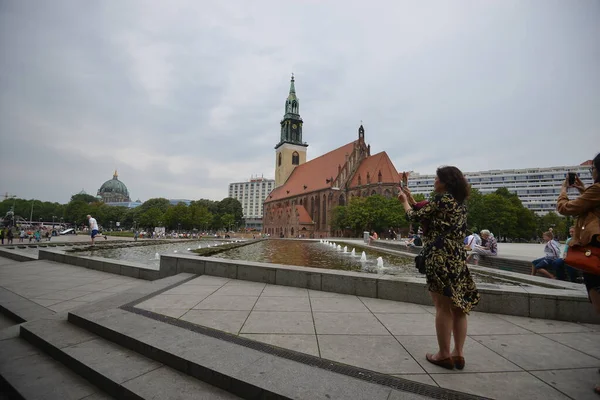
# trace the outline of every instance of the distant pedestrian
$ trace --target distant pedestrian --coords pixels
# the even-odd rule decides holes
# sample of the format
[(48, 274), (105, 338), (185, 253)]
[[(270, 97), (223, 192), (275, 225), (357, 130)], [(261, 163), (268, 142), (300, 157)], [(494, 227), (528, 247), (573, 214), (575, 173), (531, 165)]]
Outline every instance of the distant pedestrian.
[(1, 230), (0, 231), (0, 236), (1, 244), (4, 245), (4, 241), (6, 234), (6, 228), (5, 228)]
[(8, 230), (7, 234), (8, 244), (13, 244), (14, 233), (13, 232), (12, 227), (9, 227)]
[[(87, 215), (89, 226), (91, 238), (91, 245), (95, 247), (95, 238), (100, 235), (99, 230), (98, 224), (95, 218), (94, 219), (91, 215)], [(106, 238), (108, 237), (104, 236), (105, 240), (108, 239)]]
[(20, 231), (19, 238), (19, 242), (23, 242), (25, 237), (26, 237), (26, 233), (24, 229), (21, 229)]

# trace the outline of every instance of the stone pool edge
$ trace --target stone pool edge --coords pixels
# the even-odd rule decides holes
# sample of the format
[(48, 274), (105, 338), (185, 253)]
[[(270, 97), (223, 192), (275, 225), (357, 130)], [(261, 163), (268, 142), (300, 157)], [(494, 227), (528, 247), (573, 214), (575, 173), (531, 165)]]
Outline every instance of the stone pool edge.
[[(200, 275), (207, 275), (279, 285), (303, 288), (345, 294), (426, 305), (433, 305), (423, 278), (401, 277), (390, 275), (373, 275), (349, 271), (330, 270), (308, 267), (294, 266), (188, 255), (161, 255), (159, 270), (151, 269), (139, 263), (98, 257), (79, 256), (59, 250), (39, 249), (39, 260), (48, 260), (151, 281), (185, 272)], [(595, 314), (585, 293), (578, 290), (557, 289), (504, 286), (502, 289), (480, 288), (481, 300), (475, 311), (585, 323), (600, 323), (600, 317)]]

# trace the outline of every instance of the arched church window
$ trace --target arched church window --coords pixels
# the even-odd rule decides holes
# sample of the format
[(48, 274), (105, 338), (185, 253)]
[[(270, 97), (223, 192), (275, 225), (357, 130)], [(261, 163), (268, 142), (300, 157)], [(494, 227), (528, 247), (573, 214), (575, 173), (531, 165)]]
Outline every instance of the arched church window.
[(378, 176), (378, 182), (381, 183), (382, 181), (382, 175), (381, 171), (379, 171)]
[(362, 182), (360, 174), (359, 173), (358, 180), (358, 186), (361, 186), (362, 184)]
[(299, 154), (298, 152), (294, 152), (292, 156), (292, 164), (295, 165), (299, 165)]
[(282, 162), (282, 154), (280, 153), (278, 157), (278, 166), (281, 166)]
[(338, 205), (340, 206), (345, 206), (345, 199), (343, 194), (339, 196)]
[(370, 173), (367, 173), (367, 178), (366, 176), (367, 180), (367, 184), (370, 184)]

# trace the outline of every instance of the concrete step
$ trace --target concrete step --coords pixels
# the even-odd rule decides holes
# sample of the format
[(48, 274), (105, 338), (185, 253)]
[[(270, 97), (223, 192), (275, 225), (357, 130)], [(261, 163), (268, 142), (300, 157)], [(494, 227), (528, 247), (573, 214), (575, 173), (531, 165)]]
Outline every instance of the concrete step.
[(235, 394), (245, 399), (300, 399), (359, 400), (424, 399), (431, 398), (461, 400), (482, 398), (448, 390), (410, 383), (414, 388), (413, 392), (399, 390), (373, 382), (334, 372), (290, 359), (283, 358), (251, 348), (152, 319), (120, 309), (111, 309), (95, 312), (76, 310), (69, 312), (69, 321), (112, 341), (171, 367)]
[(21, 337), (45, 352), (115, 398), (140, 399), (207, 399), (223, 400), (238, 399), (240, 398), (175, 370), (114, 343), (76, 326), (61, 318), (31, 321), (21, 325)]
[(79, 400), (83, 399), (92, 400), (110, 399), (112, 398), (53, 358), (45, 354), (39, 349), (21, 338), (17, 337), (0, 341), (0, 379), (12, 389), (6, 393), (6, 398), (22, 398), (28, 400)]

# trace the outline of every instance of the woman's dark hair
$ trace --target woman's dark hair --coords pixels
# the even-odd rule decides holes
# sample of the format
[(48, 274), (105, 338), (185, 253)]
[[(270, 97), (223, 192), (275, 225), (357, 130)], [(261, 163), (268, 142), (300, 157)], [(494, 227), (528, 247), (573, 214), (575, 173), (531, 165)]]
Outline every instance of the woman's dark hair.
[(470, 187), (462, 172), (458, 168), (451, 166), (437, 168), (436, 174), (441, 183), (445, 184), (446, 191), (452, 195), (459, 204), (462, 204), (468, 197), (470, 193)]
[(594, 167), (596, 170), (597, 176), (597, 180), (596, 178), (595, 183), (600, 183), (600, 153), (596, 155), (597, 156), (593, 159), (592, 163)]

